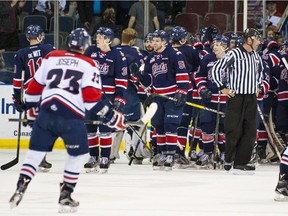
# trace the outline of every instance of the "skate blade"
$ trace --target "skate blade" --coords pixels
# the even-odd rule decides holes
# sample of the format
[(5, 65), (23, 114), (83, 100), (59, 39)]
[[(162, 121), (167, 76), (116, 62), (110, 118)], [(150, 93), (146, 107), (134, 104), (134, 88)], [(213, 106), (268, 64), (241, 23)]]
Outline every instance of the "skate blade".
[(65, 205), (59, 205), (58, 213), (73, 213), (77, 212), (77, 207), (73, 207)]
[(274, 201), (284, 202), (288, 202), (288, 196), (284, 196), (284, 195), (278, 192), (275, 192)]
[(18, 206), (19, 204), (22, 199), (23, 195), (19, 194), (14, 194), (10, 200), (9, 202), (10, 206), (10, 209), (12, 209)]
[(88, 173), (94, 173), (98, 172), (98, 168), (96, 167), (92, 167), (94, 168), (85, 168), (85, 172)]
[(249, 170), (251, 171), (243, 170), (233, 169), (232, 172), (233, 175), (254, 175), (255, 174), (255, 170)]
[(40, 167), (38, 167), (38, 172), (42, 172), (46, 173), (50, 171), (50, 168)]
[(108, 169), (99, 169), (98, 173), (101, 174), (108, 174)]
[(172, 171), (173, 169), (173, 167), (165, 167), (165, 171)]
[(186, 169), (192, 166), (191, 164), (176, 164), (174, 165), (175, 169)]
[(157, 171), (158, 170), (165, 170), (165, 167), (163, 166), (153, 166), (153, 170)]
[(195, 164), (196, 168), (199, 169), (213, 169), (213, 165), (212, 164), (204, 165), (199, 165)]

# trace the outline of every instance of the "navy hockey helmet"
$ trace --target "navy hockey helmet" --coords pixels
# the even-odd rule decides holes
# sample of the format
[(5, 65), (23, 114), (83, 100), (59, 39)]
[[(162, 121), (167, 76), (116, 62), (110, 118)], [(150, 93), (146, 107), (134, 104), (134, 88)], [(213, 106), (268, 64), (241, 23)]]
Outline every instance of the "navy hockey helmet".
[(42, 28), (38, 25), (30, 25), (26, 28), (25, 35), (28, 41), (32, 39), (37, 39), (38, 37), (43, 35), (44, 37), (44, 32)]
[(171, 32), (171, 40), (176, 42), (181, 41), (184, 39), (186, 39), (188, 34), (185, 28), (180, 26), (177, 26), (173, 28)]
[(114, 39), (114, 33), (112, 29), (105, 27), (101, 27), (96, 31), (96, 35), (98, 34), (102, 35), (107, 38), (111, 41)]
[(166, 32), (163, 30), (157, 30), (153, 33), (153, 37), (158, 37), (167, 42), (168, 44), (169, 40), (169, 37), (167, 33), (168, 32)]
[(228, 49), (230, 46), (230, 39), (226, 36), (220, 34), (216, 34), (218, 35), (214, 36), (213, 40), (213, 44), (215, 42), (220, 42), (223, 47), (223, 45), (226, 46)]
[(147, 41), (148, 41), (152, 40), (153, 36), (153, 33), (147, 33), (144, 38), (145, 43)]
[(70, 33), (67, 38), (67, 44), (69, 49), (83, 50), (87, 49), (87, 47), (91, 45), (91, 38), (90, 36), (84, 28), (77, 28)]

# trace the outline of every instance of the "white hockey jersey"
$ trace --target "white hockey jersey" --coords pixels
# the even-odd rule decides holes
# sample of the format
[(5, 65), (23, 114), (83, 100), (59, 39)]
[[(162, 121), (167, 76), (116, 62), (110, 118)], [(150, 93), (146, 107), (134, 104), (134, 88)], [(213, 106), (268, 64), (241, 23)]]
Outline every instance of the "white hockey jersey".
[(60, 50), (56, 50), (51, 52), (44, 58), (42, 63), (31, 82), (29, 84), (25, 94), (25, 103), (38, 103), (41, 101), (40, 106), (40, 110), (52, 111), (66, 118), (84, 118), (85, 114), (85, 109), (89, 110), (97, 104), (97, 102), (101, 97), (101, 87), (102, 85), (99, 71), (96, 66), (93, 60), (80, 54)]

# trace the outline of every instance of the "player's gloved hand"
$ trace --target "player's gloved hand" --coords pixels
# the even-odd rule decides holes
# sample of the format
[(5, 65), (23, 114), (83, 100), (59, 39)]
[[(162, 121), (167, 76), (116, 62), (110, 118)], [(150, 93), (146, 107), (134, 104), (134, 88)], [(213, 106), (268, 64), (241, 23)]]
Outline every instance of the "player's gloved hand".
[(140, 81), (141, 73), (139, 70), (140, 69), (138, 64), (134, 62), (129, 65), (130, 79), (132, 82), (136, 82), (135, 83)]
[(125, 104), (126, 102), (123, 98), (117, 97), (114, 99), (113, 106), (114, 110), (118, 111), (122, 109), (122, 108)]
[(112, 128), (119, 130), (125, 130), (127, 127), (124, 122), (125, 119), (122, 113), (119, 112), (112, 109), (111, 110), (110, 109), (104, 119), (103, 123), (109, 127)]
[(205, 88), (204, 88), (202, 89), (201, 89), (199, 93), (201, 98), (205, 101), (208, 102), (210, 102), (212, 97), (212, 93), (209, 89)]
[(13, 93), (12, 98), (14, 105), (15, 109), (19, 112), (22, 112), (26, 110), (26, 107), (24, 103), (22, 102), (21, 101), (19, 97), (18, 97), (14, 94)]
[(265, 89), (263, 85), (261, 85), (259, 89), (259, 94), (261, 95), (265, 95)]
[(183, 106), (186, 102), (186, 98), (187, 92), (186, 90), (178, 89), (177, 88), (174, 98), (178, 100), (176, 101), (175, 99), (174, 105), (177, 107)]

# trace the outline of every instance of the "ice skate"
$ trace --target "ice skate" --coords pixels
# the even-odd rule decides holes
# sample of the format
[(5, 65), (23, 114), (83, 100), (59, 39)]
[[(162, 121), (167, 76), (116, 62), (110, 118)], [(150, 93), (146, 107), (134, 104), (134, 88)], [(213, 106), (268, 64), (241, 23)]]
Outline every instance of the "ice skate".
[(86, 173), (95, 172), (99, 170), (99, 163), (96, 157), (95, 156), (91, 156), (89, 159), (89, 161), (85, 164), (84, 165), (84, 166)]
[(175, 154), (175, 167), (177, 168), (184, 169), (189, 167), (190, 166), (190, 162), (186, 157), (179, 154)]
[(26, 178), (22, 176), (20, 176), (17, 184), (17, 188), (16, 191), (10, 199), (9, 202), (11, 209), (18, 206), (22, 199), (27, 188), (29, 183), (30, 183), (31, 179), (30, 178)]
[(110, 163), (109, 158), (105, 157), (102, 157), (100, 160), (100, 166), (99, 173), (103, 174), (108, 173), (108, 169), (110, 165)]
[(255, 166), (251, 164), (248, 164), (244, 165), (234, 165), (233, 168), (233, 172), (231, 172), (235, 175), (254, 175), (255, 173)]
[(196, 164), (197, 168), (210, 168), (211, 164), (211, 159), (209, 155), (205, 153), (196, 161)]
[(288, 180), (284, 179), (284, 176), (286, 175), (282, 175), (281, 177), (280, 175), (280, 180), (279, 180), (275, 190), (275, 194), (274, 199), (276, 201), (286, 201), (287, 203), (288, 199)]
[(46, 155), (41, 162), (38, 168), (38, 171), (41, 172), (49, 172), (51, 167), (52, 167), (52, 164), (46, 161)]
[(173, 168), (175, 164), (175, 155), (167, 155), (166, 159), (164, 163), (165, 170), (167, 171), (171, 171)]
[(77, 207), (79, 206), (79, 202), (72, 199), (71, 197), (71, 193), (69, 189), (68, 190), (69, 186), (67, 184), (61, 183), (60, 184), (60, 195), (58, 203), (59, 203), (59, 207), (58, 212), (61, 213), (73, 213), (77, 211)]
[(159, 170), (164, 169), (164, 164), (166, 160), (166, 155), (160, 154), (158, 154), (154, 156), (152, 160), (152, 164), (153, 170)]
[(190, 161), (194, 163), (196, 162), (198, 158), (196, 150), (192, 150), (189, 156)]
[(141, 157), (135, 157), (133, 161), (133, 164), (138, 165), (142, 165), (143, 163), (143, 158)]

